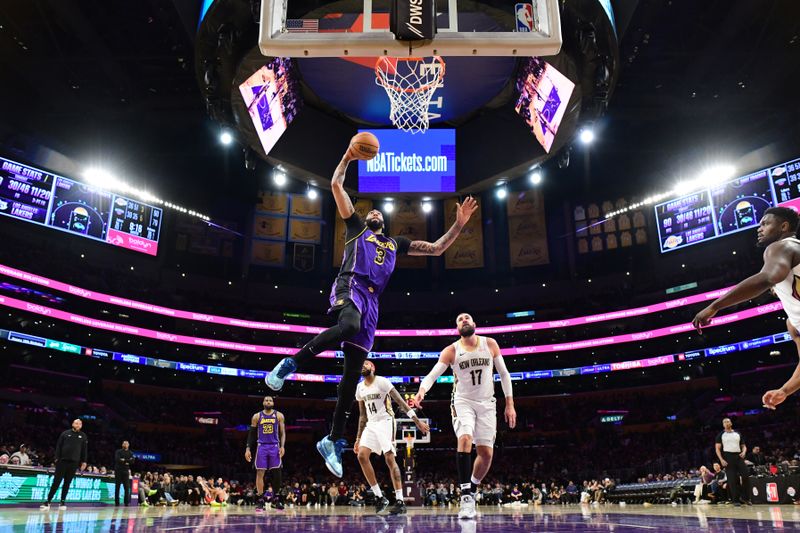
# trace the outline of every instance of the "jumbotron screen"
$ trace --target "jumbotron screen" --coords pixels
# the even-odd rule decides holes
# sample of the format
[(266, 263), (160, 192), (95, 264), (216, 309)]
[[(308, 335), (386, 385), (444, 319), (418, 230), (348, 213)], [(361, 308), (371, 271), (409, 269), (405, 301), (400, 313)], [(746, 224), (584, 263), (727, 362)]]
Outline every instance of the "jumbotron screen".
[(150, 255), (156, 255), (163, 213), (161, 209), (90, 186), (22, 163), (0, 158), (0, 214), (16, 219), (34, 223)]
[(525, 121), (542, 147), (549, 153), (564, 115), (575, 84), (550, 64), (538, 57), (531, 57), (521, 66), (516, 85), (519, 95), (515, 110)]
[(800, 158), (767, 168), (730, 181), (658, 204), (655, 209), (661, 252), (669, 252), (712, 239), (756, 227), (768, 207), (783, 206), (800, 209)]
[(276, 57), (253, 74), (239, 86), (240, 93), (254, 126), (265, 154), (269, 154), (294, 118), (302, 102), (299, 92), (298, 82), (294, 73), (292, 60), (288, 58)]
[(370, 161), (358, 161), (359, 193), (429, 193), (456, 192), (456, 142), (454, 129), (430, 129), (423, 134), (413, 134), (399, 130), (358, 130), (369, 132), (376, 136), (380, 144), (380, 150), (377, 156)]

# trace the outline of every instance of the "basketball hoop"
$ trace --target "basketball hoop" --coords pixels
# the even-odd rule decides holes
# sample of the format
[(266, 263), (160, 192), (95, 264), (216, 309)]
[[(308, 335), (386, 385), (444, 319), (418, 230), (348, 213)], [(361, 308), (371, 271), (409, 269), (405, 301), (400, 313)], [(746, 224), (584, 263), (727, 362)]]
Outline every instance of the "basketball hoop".
[(445, 71), (445, 63), (439, 55), (429, 58), (420, 57), (398, 58), (383, 56), (377, 59), (375, 68), (376, 83), (384, 88), (390, 101), (390, 120), (399, 129), (414, 134), (419, 132), (424, 133), (429, 128), (429, 106), (436, 89), (442, 87)]

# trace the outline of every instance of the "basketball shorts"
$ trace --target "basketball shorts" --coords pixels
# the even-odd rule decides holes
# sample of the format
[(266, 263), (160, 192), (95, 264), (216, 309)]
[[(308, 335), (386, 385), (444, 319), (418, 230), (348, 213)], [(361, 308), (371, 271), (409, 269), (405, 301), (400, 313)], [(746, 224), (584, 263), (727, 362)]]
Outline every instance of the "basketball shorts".
[(282, 462), (280, 455), (280, 449), (279, 445), (271, 444), (258, 444), (255, 464), (255, 468), (259, 470), (277, 468), (281, 467)]
[(355, 279), (350, 282), (341, 281), (337, 279), (334, 283), (329, 300), (331, 306), (328, 313), (337, 312), (351, 301), (361, 314), (360, 331), (350, 339), (344, 339), (342, 344), (349, 343), (369, 353), (374, 343), (375, 332), (377, 327), (379, 311), (378, 296), (368, 290), (362, 283)]
[(367, 448), (380, 455), (391, 452), (396, 454), (395, 439), (395, 420), (393, 418), (374, 422), (368, 422), (362, 433), (360, 440), (360, 445)]
[(475, 445), (486, 446), (493, 446), (495, 441), (497, 424), (496, 403), (495, 397), (484, 401), (477, 401), (456, 397), (451, 404), (451, 412), (453, 427), (457, 437), (464, 435), (471, 435)]

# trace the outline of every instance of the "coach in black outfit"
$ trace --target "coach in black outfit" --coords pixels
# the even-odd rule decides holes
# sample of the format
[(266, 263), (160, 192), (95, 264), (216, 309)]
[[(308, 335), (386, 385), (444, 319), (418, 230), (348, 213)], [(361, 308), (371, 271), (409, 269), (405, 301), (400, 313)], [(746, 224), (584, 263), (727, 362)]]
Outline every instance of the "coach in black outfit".
[(46, 504), (41, 507), (47, 509), (63, 479), (63, 485), (61, 491), (61, 508), (66, 508), (65, 503), (69, 488), (79, 466), (82, 470), (86, 468), (88, 441), (87, 435), (81, 431), (82, 423), (81, 419), (75, 419), (72, 423), (71, 429), (62, 432), (57, 441), (55, 452), (55, 471), (53, 481), (48, 496)]
[[(732, 427), (732, 421), (726, 417), (723, 421), (723, 431), (716, 437), (716, 452), (721, 464), (725, 469), (727, 475), (729, 495), (735, 506), (740, 506), (742, 501), (750, 505), (749, 497), (746, 493), (742, 494), (742, 489), (746, 491), (748, 472), (744, 460), (747, 449), (742, 435)], [(744, 482), (740, 481), (740, 477)]]
[(115, 466), (114, 470), (115, 478), (115, 506), (119, 506), (120, 486), (124, 487), (124, 506), (130, 505), (131, 495), (131, 488), (130, 469), (133, 459), (133, 455), (129, 448), (129, 441), (126, 440), (122, 442), (122, 448), (115, 451)]

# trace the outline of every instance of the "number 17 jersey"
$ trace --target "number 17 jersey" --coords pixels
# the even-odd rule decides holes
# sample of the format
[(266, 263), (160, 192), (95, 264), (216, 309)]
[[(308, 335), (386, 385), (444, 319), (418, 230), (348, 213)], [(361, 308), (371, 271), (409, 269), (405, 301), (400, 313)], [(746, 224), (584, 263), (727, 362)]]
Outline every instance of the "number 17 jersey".
[(493, 356), (488, 346), (486, 338), (482, 336), (476, 336), (478, 340), (476, 348), (472, 350), (467, 350), (461, 340), (454, 343), (455, 355), (455, 362), (451, 365), (454, 376), (454, 390), (453, 397), (457, 399), (461, 398), (480, 402), (492, 399), (494, 395), (494, 377)]

